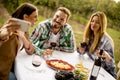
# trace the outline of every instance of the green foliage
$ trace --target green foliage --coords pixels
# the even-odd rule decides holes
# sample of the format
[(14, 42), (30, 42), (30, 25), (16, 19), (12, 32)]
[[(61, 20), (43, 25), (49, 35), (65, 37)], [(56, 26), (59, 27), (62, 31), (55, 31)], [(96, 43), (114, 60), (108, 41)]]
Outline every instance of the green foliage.
[(120, 18), (120, 11), (119, 13), (120, 9), (120, 2), (115, 5), (113, 10), (111, 10), (109, 11), (113, 14), (110, 14), (113, 21), (114, 22), (110, 22), (113, 23), (113, 25), (118, 26), (120, 29), (120, 22), (119, 24)]
[(59, 0), (36, 0), (34, 3), (34, 4), (39, 5), (45, 6), (54, 10), (57, 9), (55, 8), (59, 6)]
[(33, 0), (3, 0), (1, 1), (8, 10), (8, 11), (10, 14), (21, 4), (25, 2), (29, 2), (30, 3), (35, 1)]
[[(53, 16), (53, 12), (60, 6), (62, 6), (66, 7), (71, 10), (72, 14), (74, 14), (71, 18), (71, 19), (76, 20), (81, 23), (84, 24), (86, 23), (85, 18), (86, 19), (88, 19), (89, 15), (90, 15), (94, 12), (97, 11), (101, 11), (105, 12), (108, 18), (108, 25), (109, 27), (119, 29), (120, 25), (119, 20), (120, 22), (120, 12), (119, 14), (120, 8), (120, 2), (116, 3), (115, 2), (114, 0), (23, 0), (25, 1), (21, 0), (2, 0), (2, 4), (3, 2), (6, 8), (7, 8), (10, 13), (12, 13), (16, 8), (17, 7), (21, 4), (25, 2), (29, 2), (34, 4), (35, 5), (40, 7), (37, 9), (41, 10), (39, 11), (41, 15), (45, 16), (47, 18), (51, 16), (52, 14)], [(83, 17), (81, 21), (81, 18), (75, 16), (78, 16)], [(85, 19), (83, 19), (84, 17)]]
[(55, 12), (51, 9), (43, 6), (38, 6), (39, 12), (39, 14), (47, 18), (53, 17), (52, 16), (54, 13)]
[(16, 7), (18, 7), (19, 3), (18, 4), (18, 0), (3, 0), (2, 2), (7, 9), (10, 9), (8, 10), (10, 14), (14, 9), (15, 11)]
[[(60, 4), (63, 6), (67, 7), (68, 8), (72, 11), (72, 13), (78, 14), (82, 14), (85, 18), (87, 14), (88, 15), (92, 10), (92, 5), (89, 4), (92, 3), (88, 0), (83, 0), (85, 1), (81, 0), (68, 0), (70, 1), (64, 0), (60, 0)], [(68, 4), (70, 5), (67, 5)]]
[[(71, 19), (76, 21), (82, 24), (86, 25), (87, 23), (87, 19), (83, 17), (80, 15), (73, 14), (71, 17)], [(78, 17), (79, 16), (81, 17)]]

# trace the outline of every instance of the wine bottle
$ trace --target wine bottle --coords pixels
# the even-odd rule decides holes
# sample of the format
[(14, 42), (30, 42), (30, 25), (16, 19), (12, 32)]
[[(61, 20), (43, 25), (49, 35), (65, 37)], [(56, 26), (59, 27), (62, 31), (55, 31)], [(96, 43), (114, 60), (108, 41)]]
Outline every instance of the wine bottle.
[(95, 60), (91, 73), (90, 78), (90, 80), (96, 80), (100, 69), (101, 68), (102, 58), (103, 50), (101, 48), (99, 55)]

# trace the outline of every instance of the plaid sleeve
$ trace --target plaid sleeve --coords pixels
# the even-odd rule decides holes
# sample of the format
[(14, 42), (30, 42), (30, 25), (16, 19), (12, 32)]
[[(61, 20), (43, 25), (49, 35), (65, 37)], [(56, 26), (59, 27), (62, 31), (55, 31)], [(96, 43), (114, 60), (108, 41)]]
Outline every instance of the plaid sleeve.
[(39, 40), (41, 36), (42, 33), (40, 32), (43, 32), (43, 25), (41, 24), (39, 24), (34, 30), (31, 35), (30, 38), (32, 40), (32, 44), (35, 48), (35, 50), (39, 52), (40, 56), (42, 54), (44, 50), (42, 49), (40, 49), (39, 44), (40, 46), (40, 41)]
[(34, 30), (31, 35), (30, 38), (31, 39), (33, 44), (36, 44), (39, 40), (41, 33), (41, 29), (42, 31), (40, 24), (39, 24)]
[(76, 47), (75, 43), (75, 39), (73, 31), (71, 27), (68, 27), (68, 29), (64, 29), (65, 31), (64, 32), (63, 39), (61, 41), (61, 45), (63, 46), (60, 46), (60, 50), (62, 51), (69, 52), (71, 53), (75, 51)]

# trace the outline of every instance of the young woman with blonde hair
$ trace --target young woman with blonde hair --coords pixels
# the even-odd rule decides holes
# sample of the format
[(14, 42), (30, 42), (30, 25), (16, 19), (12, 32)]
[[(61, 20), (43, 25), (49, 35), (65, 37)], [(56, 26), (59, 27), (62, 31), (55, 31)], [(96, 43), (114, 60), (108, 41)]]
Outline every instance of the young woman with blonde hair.
[[(97, 12), (93, 14), (92, 15), (87, 25), (84, 33), (84, 37), (83, 42), (86, 42), (87, 44), (87, 50), (86, 50), (88, 54), (90, 57), (91, 58), (94, 60), (95, 58), (99, 53), (100, 49), (101, 49), (105, 50), (103, 51), (103, 55), (105, 58), (102, 63), (102, 67), (107, 71), (114, 77), (116, 78), (116, 74), (114, 62), (114, 43), (112, 39), (106, 31), (107, 23), (107, 19), (105, 13), (103, 12), (97, 11), (99, 12)], [(79, 52), (81, 52), (81, 47), (79, 47)], [(82, 52), (84, 52), (83, 50)]]

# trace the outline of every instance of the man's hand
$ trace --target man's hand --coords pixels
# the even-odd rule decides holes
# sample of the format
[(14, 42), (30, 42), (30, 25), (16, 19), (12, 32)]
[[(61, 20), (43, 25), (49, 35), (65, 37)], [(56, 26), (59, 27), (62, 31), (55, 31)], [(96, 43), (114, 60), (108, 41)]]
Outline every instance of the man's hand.
[(42, 55), (44, 56), (51, 55), (52, 55), (53, 51), (52, 49), (46, 49), (43, 53)]

